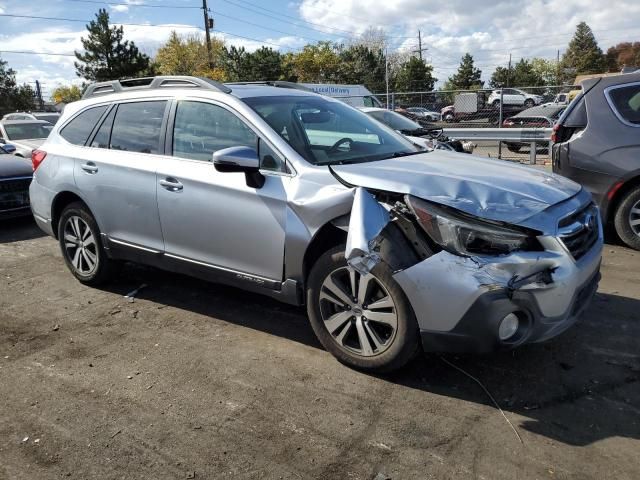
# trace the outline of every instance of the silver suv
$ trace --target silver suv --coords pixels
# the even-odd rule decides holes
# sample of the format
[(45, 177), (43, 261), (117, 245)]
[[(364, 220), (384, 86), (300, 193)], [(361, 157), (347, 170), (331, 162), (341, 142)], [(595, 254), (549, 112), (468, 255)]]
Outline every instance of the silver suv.
[(194, 77), (156, 77), (90, 85), (83, 100), (68, 105), (47, 141), (33, 153), (34, 179), (30, 191), (33, 213), (42, 230), (58, 239), (67, 266), (80, 281), (91, 286), (107, 280), (119, 260), (135, 261), (236, 286), (296, 305), (306, 305), (311, 324), (321, 343), (340, 361), (362, 370), (387, 371), (402, 366), (422, 347), (427, 351), (485, 352), (549, 339), (573, 325), (597, 289), (603, 234), (597, 209), (588, 193), (572, 181), (539, 170), (439, 150), (427, 152), (365, 114), (337, 100), (292, 88), (287, 84), (222, 84)]

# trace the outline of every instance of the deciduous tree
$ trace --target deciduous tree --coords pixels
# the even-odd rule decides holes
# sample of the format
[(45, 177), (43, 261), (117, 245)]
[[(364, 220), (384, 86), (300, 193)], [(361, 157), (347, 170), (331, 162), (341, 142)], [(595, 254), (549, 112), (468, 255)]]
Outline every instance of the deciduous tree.
[(76, 85), (70, 85), (68, 86), (60, 86), (54, 89), (51, 95), (51, 99), (56, 103), (68, 103), (76, 101), (81, 99), (82, 95), (82, 91), (80, 87)]

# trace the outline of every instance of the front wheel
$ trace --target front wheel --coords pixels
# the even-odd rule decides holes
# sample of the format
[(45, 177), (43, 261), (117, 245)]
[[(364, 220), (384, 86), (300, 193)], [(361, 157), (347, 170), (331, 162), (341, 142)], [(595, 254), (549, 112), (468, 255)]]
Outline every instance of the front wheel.
[(640, 188), (637, 188), (627, 193), (622, 199), (615, 213), (614, 222), (616, 231), (623, 242), (633, 249), (640, 250)]
[(68, 205), (62, 212), (58, 226), (58, 237), (63, 257), (67, 266), (75, 277), (81, 282), (87, 285), (94, 286), (105, 282), (112, 274), (114, 267), (114, 262), (107, 255), (103, 247), (98, 226), (93, 216), (85, 204), (80, 202), (76, 202)]
[(405, 295), (393, 277), (389, 266), (381, 261), (368, 275), (361, 275), (347, 265), (344, 255), (344, 245), (328, 251), (320, 257), (312, 269), (308, 280), (307, 299), (307, 309), (312, 327), (323, 346), (341, 362), (349, 366), (366, 371), (387, 372), (400, 368), (410, 360), (419, 349), (419, 332), (413, 311)]
[(524, 106), (528, 108), (530, 108), (534, 106), (535, 105), (535, 101), (532, 99), (526, 99), (524, 103)]

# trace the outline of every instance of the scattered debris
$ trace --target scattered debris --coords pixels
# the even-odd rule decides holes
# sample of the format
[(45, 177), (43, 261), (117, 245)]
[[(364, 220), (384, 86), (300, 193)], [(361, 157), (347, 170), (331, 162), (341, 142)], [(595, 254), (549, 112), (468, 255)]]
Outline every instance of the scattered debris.
[(381, 450), (391, 451), (391, 447), (381, 442), (372, 442), (371, 445), (378, 448), (383, 449)]
[(134, 376), (129, 375), (128, 374), (127, 379), (131, 380), (133, 377)]
[(129, 303), (133, 303), (137, 294), (143, 289), (147, 287), (149, 285), (145, 284), (141, 284), (137, 289), (135, 289), (124, 296), (124, 297)]
[(27, 436), (22, 439), (22, 443), (25, 443), (29, 440), (29, 436)]
[(391, 477), (383, 473), (379, 472), (373, 479), (374, 480), (391, 480)]
[(122, 430), (119, 430), (117, 431), (113, 434), (111, 436), (112, 440), (114, 438), (122, 432)]
[(192, 472), (188, 472), (186, 476), (187, 477), (185, 478), (192, 479), (196, 478), (196, 472), (194, 471)]
[(35, 444), (39, 444), (40, 440), (41, 439), (37, 438), (35, 439), (34, 439), (33, 443)]
[(60, 326), (61, 325), (57, 324), (53, 326), (52, 330), (54, 331), (58, 331), (60, 327)]
[(120, 309), (116, 307), (109, 311), (109, 315), (113, 316), (121, 312), (121, 309)]
[(483, 384), (476, 378), (461, 368), (455, 365), (443, 357), (439, 357), (443, 362), (462, 373), (466, 376), (473, 380), (482, 388), (509, 425), (522, 445), (524, 443), (520, 435), (512, 423), (507, 417), (493, 396)]

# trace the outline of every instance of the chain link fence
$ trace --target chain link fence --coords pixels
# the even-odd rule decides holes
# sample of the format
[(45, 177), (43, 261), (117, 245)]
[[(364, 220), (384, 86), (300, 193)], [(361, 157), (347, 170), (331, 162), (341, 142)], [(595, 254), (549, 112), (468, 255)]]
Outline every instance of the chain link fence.
[[(580, 87), (569, 85), (554, 85), (539, 87), (507, 87), (499, 89), (397, 92), (375, 94), (379, 106), (393, 110), (427, 127), (442, 128), (551, 128), (564, 109), (577, 93)], [(531, 143), (481, 141), (476, 143), (474, 154), (484, 156), (528, 163), (530, 159)], [(538, 143), (536, 147), (536, 162), (542, 164), (550, 162), (549, 146), (545, 143)]]

